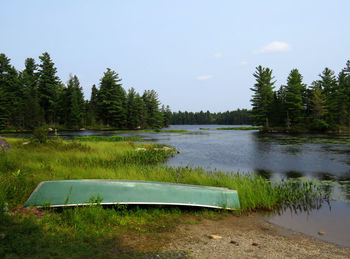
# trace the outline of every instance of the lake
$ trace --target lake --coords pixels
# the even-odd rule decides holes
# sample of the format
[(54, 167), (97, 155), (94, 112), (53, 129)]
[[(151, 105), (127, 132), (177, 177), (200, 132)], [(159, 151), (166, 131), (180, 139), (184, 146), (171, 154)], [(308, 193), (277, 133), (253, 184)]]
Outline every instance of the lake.
[[(332, 197), (330, 204), (324, 203), (320, 208), (307, 211), (294, 211), (288, 210), (277, 213), (266, 213), (266, 218), (271, 222), (318, 238), (345, 246), (350, 246), (350, 135), (325, 135), (319, 134), (315, 135), (261, 134), (257, 131), (229, 130), (216, 130), (217, 127), (223, 127), (223, 125), (176, 125), (167, 129), (175, 129), (188, 130), (188, 133), (126, 133), (116, 135), (141, 135), (146, 141), (160, 143), (174, 146), (181, 152), (167, 162), (167, 166), (190, 166), (195, 167), (199, 166), (208, 170), (219, 170), (231, 172), (255, 172), (266, 178), (289, 178), (306, 177), (323, 181), (325, 187), (332, 190)], [(93, 131), (88, 130), (76, 132), (60, 132), (59, 134), (67, 139), (79, 135), (101, 135), (108, 136), (117, 134), (111, 132)], [(224, 127), (236, 127), (231, 124)], [(324, 235), (318, 235), (318, 232), (324, 232)], [(201, 131), (200, 128), (209, 128)]]
[[(223, 171), (244, 172), (255, 172), (267, 178), (287, 178), (306, 177), (329, 182), (327, 188), (333, 189), (333, 195), (330, 204), (325, 204), (317, 210), (293, 212), (289, 210), (281, 212), (281, 215), (272, 214), (266, 216), (270, 222), (310, 235), (345, 246), (350, 246), (350, 203), (344, 200), (350, 200), (350, 135), (310, 135), (260, 134), (256, 131), (230, 130), (215, 130), (220, 125), (176, 125), (168, 129), (183, 129), (188, 130), (190, 134), (143, 133), (141, 134), (145, 139), (174, 146), (181, 152), (167, 162), (168, 166), (200, 166), (208, 170), (218, 169)], [(317, 232), (325, 232), (321, 237)], [(209, 128), (209, 130), (200, 130), (200, 128)]]

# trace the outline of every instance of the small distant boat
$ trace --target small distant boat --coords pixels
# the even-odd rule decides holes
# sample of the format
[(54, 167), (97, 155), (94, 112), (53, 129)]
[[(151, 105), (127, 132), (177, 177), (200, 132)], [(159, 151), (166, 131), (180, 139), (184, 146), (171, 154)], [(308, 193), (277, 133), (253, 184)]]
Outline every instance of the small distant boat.
[(237, 191), (225, 188), (183, 184), (145, 181), (121, 180), (60, 180), (56, 181), (47, 181), (41, 182), (33, 192), (27, 201), (24, 206), (42, 207), (46, 206), (53, 207), (80, 206), (98, 202), (102, 205), (124, 204), (147, 205), (176, 205), (215, 208), (235, 210), (240, 208), (240, 204)]

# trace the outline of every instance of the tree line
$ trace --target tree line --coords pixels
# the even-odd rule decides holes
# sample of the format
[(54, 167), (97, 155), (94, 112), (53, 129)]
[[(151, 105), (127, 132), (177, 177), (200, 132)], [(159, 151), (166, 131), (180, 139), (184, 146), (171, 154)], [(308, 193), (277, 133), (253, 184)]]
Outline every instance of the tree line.
[(303, 81), (303, 77), (297, 69), (292, 69), (287, 78), (286, 84), (281, 86), (275, 91), (275, 82), (270, 68), (258, 66), (254, 74), (256, 82), (251, 89), (254, 92), (251, 100), (252, 106), (252, 116), (254, 124), (264, 126), (265, 128), (278, 127), (289, 130), (312, 130), (317, 131), (338, 130), (350, 127), (350, 61), (347, 61), (346, 66), (336, 75), (334, 71), (328, 68), (324, 69), (317, 80), (313, 81), (309, 88)]
[(147, 89), (141, 96), (133, 87), (126, 92), (122, 85), (121, 80), (116, 72), (108, 68), (100, 80), (99, 86), (92, 85), (90, 100), (85, 100), (79, 80), (76, 75), (70, 75), (68, 82), (64, 84), (57, 75), (57, 69), (49, 54), (46, 52), (39, 56), (40, 63), (36, 64), (34, 58), (26, 58), (24, 71), (19, 71), (10, 64), (10, 59), (4, 54), (0, 54), (0, 129), (11, 128), (32, 129), (44, 125), (74, 129), (84, 127), (107, 127), (134, 129), (139, 128), (156, 128), (167, 127), (170, 122), (171, 112), (169, 106), (161, 106), (156, 91)]
[(250, 116), (250, 112), (246, 109), (236, 109), (238, 110), (215, 113), (208, 112), (199, 111), (201, 112), (189, 112), (185, 111), (185, 112), (180, 111), (171, 113), (170, 124), (183, 124), (181, 125), (187, 124), (191, 125), (192, 124), (210, 124), (233, 125), (249, 125), (253, 122)]

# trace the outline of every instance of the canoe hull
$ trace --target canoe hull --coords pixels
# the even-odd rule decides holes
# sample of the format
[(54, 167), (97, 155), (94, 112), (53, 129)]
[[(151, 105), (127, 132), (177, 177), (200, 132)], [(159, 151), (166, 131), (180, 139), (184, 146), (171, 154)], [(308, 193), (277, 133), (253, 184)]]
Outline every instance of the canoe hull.
[(45, 206), (54, 207), (58, 207), (87, 205), (98, 202), (103, 205), (122, 204), (161, 205), (173, 205), (190, 206), (214, 208), (239, 209), (240, 205), (237, 191), (232, 190), (225, 188), (180, 184), (143, 181), (117, 180), (63, 180), (59, 181), (49, 181), (41, 182), (24, 205), (26, 207), (30, 206), (41, 207)]

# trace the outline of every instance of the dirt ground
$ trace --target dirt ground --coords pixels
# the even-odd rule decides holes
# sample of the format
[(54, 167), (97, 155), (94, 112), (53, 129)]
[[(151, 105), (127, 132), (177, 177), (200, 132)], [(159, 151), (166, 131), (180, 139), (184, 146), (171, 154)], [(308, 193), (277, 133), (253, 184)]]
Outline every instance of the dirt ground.
[[(195, 258), (350, 258), (350, 248), (342, 247), (313, 238), (300, 233), (297, 233), (267, 222), (263, 217), (258, 214), (254, 214), (249, 216), (241, 216), (239, 217), (231, 215), (219, 220), (203, 220), (198, 224), (182, 224), (172, 233), (168, 243), (162, 248), (163, 252), (172, 251), (187, 251), (189, 256)], [(210, 238), (209, 235), (216, 235), (222, 237), (217, 239)]]

